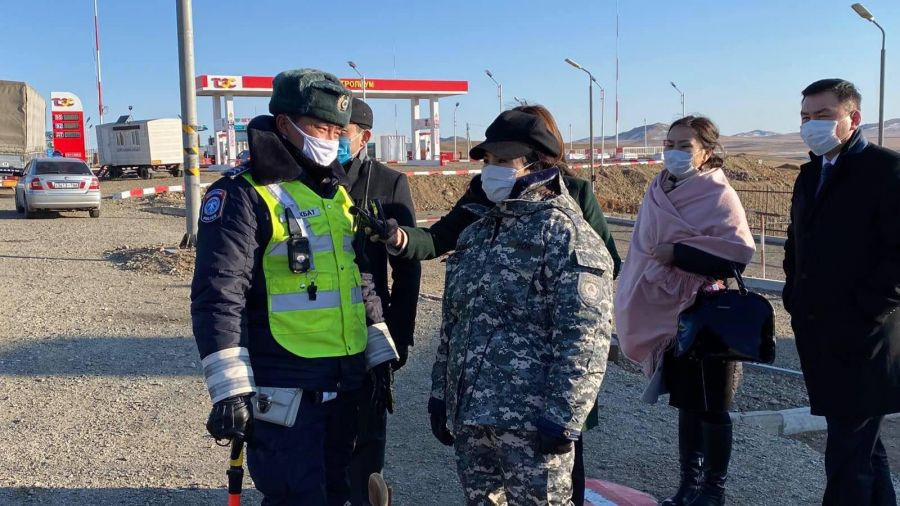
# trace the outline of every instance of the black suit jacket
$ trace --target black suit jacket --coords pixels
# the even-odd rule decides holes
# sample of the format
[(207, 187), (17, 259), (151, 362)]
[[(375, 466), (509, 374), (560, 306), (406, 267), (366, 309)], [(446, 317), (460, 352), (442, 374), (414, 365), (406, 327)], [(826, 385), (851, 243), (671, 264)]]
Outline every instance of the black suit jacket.
[[(410, 260), (387, 254), (384, 244), (371, 242), (365, 247), (377, 293), (381, 298), (385, 313), (385, 320), (397, 347), (412, 347), (421, 274), (421, 266), (419, 260)], [(345, 167), (350, 183), (350, 196), (358, 203), (362, 203), (368, 187), (368, 199), (380, 199), (387, 218), (393, 218), (402, 226), (415, 226), (416, 222), (414, 206), (406, 175), (370, 158), (362, 160), (355, 156)], [(391, 268), (392, 285), (388, 286), (388, 263)]]
[(794, 190), (784, 263), (786, 282), (783, 294), (785, 308), (790, 314), (813, 415), (869, 417), (900, 411), (900, 245), (900, 154), (865, 142), (858, 131), (841, 153), (831, 175), (817, 197), (816, 192), (821, 172), (822, 156), (813, 156), (812, 161), (802, 166)]

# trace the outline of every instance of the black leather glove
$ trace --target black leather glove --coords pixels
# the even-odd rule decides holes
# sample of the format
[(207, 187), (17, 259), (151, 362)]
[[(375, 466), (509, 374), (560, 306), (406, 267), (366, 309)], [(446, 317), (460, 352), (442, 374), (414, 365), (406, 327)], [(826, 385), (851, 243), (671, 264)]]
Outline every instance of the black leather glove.
[(429, 398), (428, 409), (430, 416), (430, 421), (432, 433), (439, 442), (446, 446), (453, 446), (455, 439), (447, 427), (447, 422), (446, 405), (444, 401), (434, 398)]
[(550, 435), (539, 431), (539, 452), (546, 455), (558, 455), (567, 453), (573, 449), (573, 441), (567, 438)]
[(383, 221), (382, 228), (383, 230), (380, 232), (373, 228), (365, 227), (364, 231), (372, 242), (380, 242), (394, 245), (397, 241), (397, 237), (399, 226), (398, 221), (392, 218), (388, 218)]
[(409, 347), (406, 345), (397, 345), (397, 350), (399, 357), (399, 359), (395, 361), (392, 361), (392, 367), (394, 371), (396, 371), (403, 367), (407, 363), (408, 357)]
[(394, 408), (393, 385), (393, 376), (392, 361), (380, 364), (372, 369), (372, 374), (374, 375), (373, 404), (377, 412), (384, 408), (389, 413), (393, 414)]
[(212, 408), (207, 421), (206, 427), (209, 433), (216, 439), (226, 439), (230, 440), (235, 438), (246, 439), (251, 435), (253, 418), (252, 411), (251, 395), (241, 395), (224, 399), (215, 403)]

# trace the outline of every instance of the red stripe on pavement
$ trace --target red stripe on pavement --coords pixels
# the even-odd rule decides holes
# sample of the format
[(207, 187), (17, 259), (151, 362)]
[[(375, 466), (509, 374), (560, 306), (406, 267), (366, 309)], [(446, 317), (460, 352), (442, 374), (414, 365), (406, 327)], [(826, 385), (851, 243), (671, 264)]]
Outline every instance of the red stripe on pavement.
[(132, 197), (138, 197), (143, 195), (143, 189), (141, 188), (134, 188), (130, 190), (129, 191), (129, 195)]
[(156, 193), (164, 193), (169, 191), (170, 186), (160, 185), (154, 187), (155, 194)]

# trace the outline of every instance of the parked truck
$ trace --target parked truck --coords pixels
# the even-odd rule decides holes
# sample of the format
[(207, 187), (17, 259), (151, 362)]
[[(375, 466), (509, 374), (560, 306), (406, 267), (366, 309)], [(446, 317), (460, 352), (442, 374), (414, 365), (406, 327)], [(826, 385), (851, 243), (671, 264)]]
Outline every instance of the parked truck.
[(44, 154), (46, 143), (45, 131), (46, 109), (45, 100), (34, 88), (23, 82), (0, 80), (0, 187), (14, 187), (26, 164), (33, 158)]
[(99, 174), (101, 178), (114, 179), (122, 177), (126, 171), (133, 171), (144, 179), (151, 179), (153, 170), (166, 170), (174, 176), (181, 176), (183, 160), (181, 126), (181, 120), (177, 118), (153, 119), (102, 124), (96, 127), (96, 135), (101, 169)]

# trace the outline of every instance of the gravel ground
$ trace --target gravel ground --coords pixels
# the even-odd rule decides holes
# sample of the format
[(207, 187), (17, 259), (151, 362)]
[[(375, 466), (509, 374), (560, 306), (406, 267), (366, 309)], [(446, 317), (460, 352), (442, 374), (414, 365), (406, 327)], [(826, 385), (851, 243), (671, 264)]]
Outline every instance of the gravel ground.
[[(204, 436), (203, 424), (209, 407), (190, 330), (188, 277), (121, 269), (103, 255), (121, 246), (132, 248), (178, 243), (183, 232), (183, 220), (140, 211), (138, 202), (105, 200), (103, 216), (95, 220), (78, 213), (27, 221), (14, 214), (11, 193), (0, 191), (0, 260), (7, 282), (0, 286), (0, 297), (13, 324), (0, 327), (0, 398), (7, 408), (0, 412), (0, 439), (10, 442), (0, 457), (0, 504), (214, 504), (223, 502), (227, 452)], [(586, 463), (589, 475), (617, 481), (661, 497), (673, 490), (676, 480), (675, 411), (664, 405), (648, 406), (637, 400), (646, 380), (612, 364), (601, 397), (601, 426), (586, 435)], [(461, 504), (452, 451), (439, 445), (430, 435), (425, 411), (440, 314), (440, 302), (423, 299), (418, 316), (417, 341), (408, 366), (397, 374), (398, 410), (390, 421), (387, 475), (397, 491), (397, 504)], [(823, 470), (822, 455), (804, 443), (771, 436), (747, 427), (738, 427), (730, 493), (732, 504), (815, 504), (821, 493)], [(443, 263), (426, 262), (422, 293), (439, 296), (442, 287)], [(104, 183), (104, 191), (120, 191), (139, 184), (125, 181)], [(248, 498), (259, 501), (247, 479)]]

